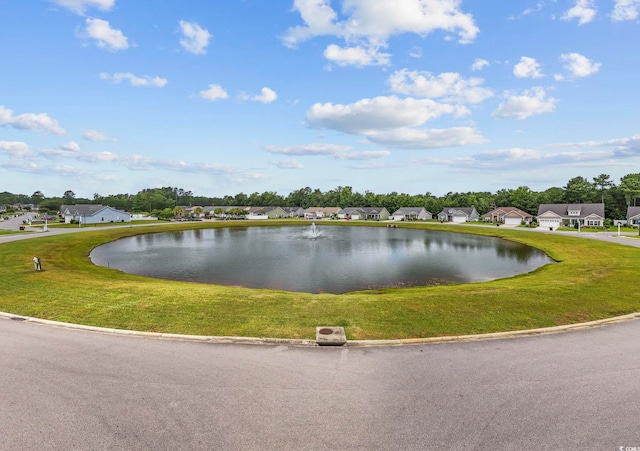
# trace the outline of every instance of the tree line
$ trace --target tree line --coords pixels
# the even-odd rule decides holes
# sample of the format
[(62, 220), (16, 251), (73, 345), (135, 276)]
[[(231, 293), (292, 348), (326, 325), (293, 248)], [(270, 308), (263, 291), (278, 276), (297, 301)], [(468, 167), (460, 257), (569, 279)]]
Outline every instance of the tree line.
[(619, 183), (615, 183), (608, 174), (602, 174), (590, 180), (580, 176), (571, 178), (564, 187), (554, 187), (541, 191), (534, 191), (526, 186), (510, 189), (502, 189), (495, 192), (450, 192), (442, 196), (436, 196), (428, 192), (421, 194), (410, 194), (394, 192), (379, 195), (368, 190), (361, 194), (349, 186), (340, 186), (325, 192), (307, 187), (296, 190), (284, 196), (272, 191), (248, 194), (241, 192), (233, 196), (214, 197), (198, 196), (187, 190), (175, 187), (147, 188), (135, 194), (113, 194), (104, 196), (95, 192), (92, 199), (78, 198), (72, 190), (68, 190), (60, 197), (46, 197), (41, 190), (34, 192), (31, 196), (6, 192), (0, 193), (0, 205), (27, 204), (37, 204), (42, 211), (57, 212), (61, 205), (85, 203), (107, 205), (120, 210), (163, 216), (177, 207), (192, 206), (245, 206), (264, 207), (269, 206), (292, 207), (385, 207), (392, 213), (402, 207), (423, 207), (435, 215), (446, 207), (475, 207), (479, 213), (483, 214), (497, 207), (512, 206), (535, 215), (540, 204), (569, 203), (604, 203), (606, 218), (621, 219), (626, 217), (627, 207), (635, 204), (640, 196), (640, 172), (622, 176)]

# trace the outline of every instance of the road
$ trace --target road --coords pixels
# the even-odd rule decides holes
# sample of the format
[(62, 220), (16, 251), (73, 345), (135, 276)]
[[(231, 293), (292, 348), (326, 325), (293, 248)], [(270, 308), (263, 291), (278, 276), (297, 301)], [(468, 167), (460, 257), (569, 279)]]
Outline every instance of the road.
[(640, 447), (640, 319), (586, 330), (514, 339), (390, 347), (304, 347), (265, 345), (213, 344), (96, 333), (0, 318), (0, 449), (7, 450), (337, 450), (559, 450), (617, 450), (621, 447)]

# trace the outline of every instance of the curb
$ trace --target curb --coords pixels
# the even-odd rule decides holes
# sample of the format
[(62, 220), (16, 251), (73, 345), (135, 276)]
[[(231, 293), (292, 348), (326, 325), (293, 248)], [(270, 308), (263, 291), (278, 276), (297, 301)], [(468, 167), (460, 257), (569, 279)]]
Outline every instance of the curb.
[[(206, 336), (134, 331), (121, 329), (99, 327), (28, 317), (0, 312), (0, 318), (33, 323), (57, 327), (95, 332), (99, 333), (181, 341), (188, 341), (221, 344), (285, 345), (292, 346), (319, 347), (317, 341), (306, 339), (296, 339), (228, 336)], [(581, 323), (516, 331), (500, 332), (483, 334), (404, 339), (368, 340), (347, 340), (346, 347), (383, 347), (424, 344), (467, 342), (524, 337), (582, 330), (608, 325), (640, 318), (640, 312), (630, 314)]]

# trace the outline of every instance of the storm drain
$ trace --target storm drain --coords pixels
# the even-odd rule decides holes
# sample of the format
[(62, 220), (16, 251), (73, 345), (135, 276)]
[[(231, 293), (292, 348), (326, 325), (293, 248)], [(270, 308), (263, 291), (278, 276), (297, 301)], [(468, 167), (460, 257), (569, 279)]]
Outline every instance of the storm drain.
[(318, 345), (323, 346), (341, 346), (347, 343), (345, 332), (343, 327), (316, 327), (316, 341)]

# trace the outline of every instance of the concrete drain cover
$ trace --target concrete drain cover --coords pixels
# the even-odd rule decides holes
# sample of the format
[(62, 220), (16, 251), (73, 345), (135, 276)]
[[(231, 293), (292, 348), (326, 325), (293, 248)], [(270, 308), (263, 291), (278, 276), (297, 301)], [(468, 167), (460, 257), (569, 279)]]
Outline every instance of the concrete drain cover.
[(345, 332), (343, 327), (316, 327), (316, 341), (318, 345), (325, 346), (341, 346), (347, 343)]

